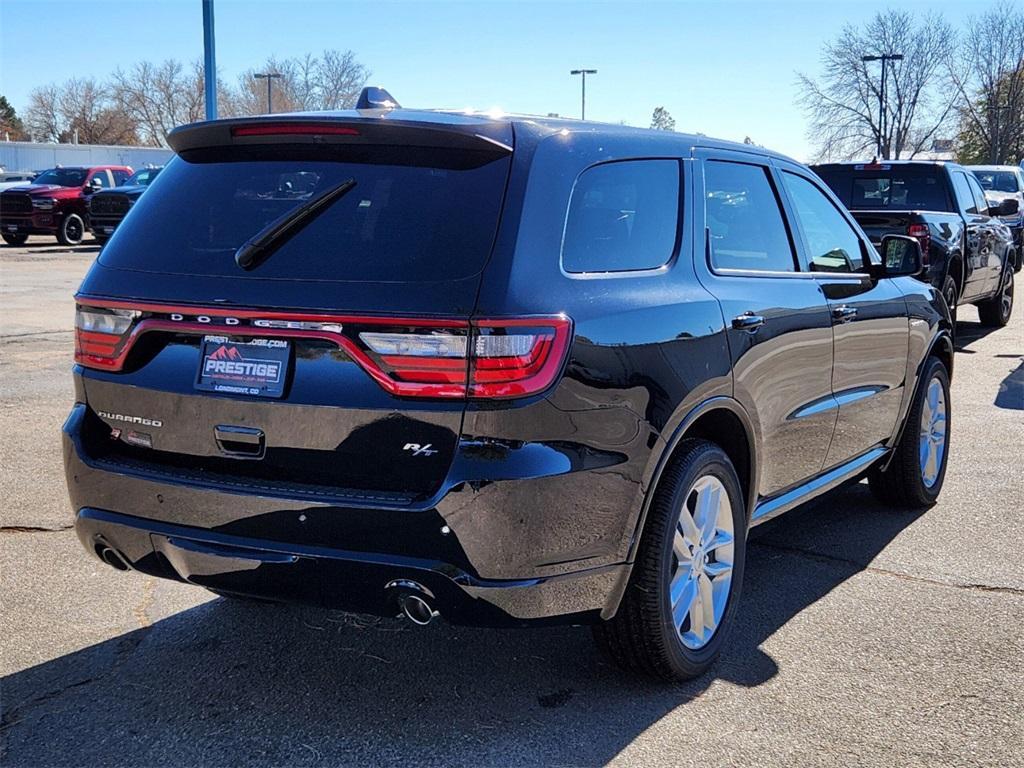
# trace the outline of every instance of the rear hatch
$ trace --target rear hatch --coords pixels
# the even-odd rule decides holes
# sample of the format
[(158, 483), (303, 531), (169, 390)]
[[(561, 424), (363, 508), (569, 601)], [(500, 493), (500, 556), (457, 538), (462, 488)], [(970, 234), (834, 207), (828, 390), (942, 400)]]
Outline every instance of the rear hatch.
[[(82, 388), (89, 407), (85, 440), (92, 457), (124, 471), (164, 475), (194, 483), (296, 498), (357, 500), (398, 506), (431, 495), (440, 487), (454, 456), (467, 396), (471, 333), (515, 338), (516, 330), (470, 328), (481, 273), (494, 244), (510, 165), (512, 135), (507, 124), (475, 123), (430, 127), (380, 120), (207, 123), (171, 136), (178, 153), (119, 226), (84, 283), (78, 299), (76, 360), (83, 366)], [(239, 248), (326, 193), (338, 193), (321, 211), (275, 240), (247, 270), (235, 262)], [(516, 343), (507, 344), (497, 352), (518, 353)]]

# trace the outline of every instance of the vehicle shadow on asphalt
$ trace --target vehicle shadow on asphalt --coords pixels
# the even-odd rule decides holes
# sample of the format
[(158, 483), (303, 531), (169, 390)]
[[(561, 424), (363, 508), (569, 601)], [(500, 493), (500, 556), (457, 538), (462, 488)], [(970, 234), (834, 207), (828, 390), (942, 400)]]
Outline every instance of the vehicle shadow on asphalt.
[(216, 599), (141, 629), (3, 678), (2, 760), (5, 765), (295, 764), (516, 765), (553, 764), (604, 765), (671, 710), (692, 705), (715, 681), (746, 687), (758, 686), (778, 674), (776, 662), (760, 647), (793, 617), (857, 574), (920, 513), (884, 510), (860, 483), (758, 529), (751, 538), (743, 602), (732, 637), (719, 663), (701, 680), (675, 685), (637, 678), (614, 668), (598, 655), (586, 628), (495, 630), (454, 627), (441, 622), (421, 630), (402, 622), (313, 610)]

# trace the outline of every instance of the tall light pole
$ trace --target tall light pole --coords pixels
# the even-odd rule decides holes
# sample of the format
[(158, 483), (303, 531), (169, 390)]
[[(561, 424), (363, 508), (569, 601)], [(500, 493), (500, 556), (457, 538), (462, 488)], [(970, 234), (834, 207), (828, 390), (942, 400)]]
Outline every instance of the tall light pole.
[(204, 79), (205, 101), (205, 114), (207, 120), (215, 120), (217, 116), (217, 100), (214, 28), (214, 17), (213, 0), (202, 0), (204, 40)]
[(881, 80), (879, 92), (879, 120), (878, 143), (877, 152), (879, 161), (883, 158), (883, 144), (886, 126), (886, 97), (885, 97), (887, 77), (887, 63), (890, 61), (899, 61), (904, 59), (903, 54), (884, 54), (880, 55), (867, 55), (860, 57), (863, 63), (881, 61)]
[(267, 85), (267, 110), (268, 114), (272, 113), (272, 79), (284, 77), (282, 74), (274, 72), (269, 72), (267, 73), (255, 73), (253, 78), (260, 79), (266, 79)]
[(571, 75), (581, 75), (581, 119), (585, 121), (586, 77), (589, 74), (597, 74), (597, 69), (575, 69), (570, 72)]

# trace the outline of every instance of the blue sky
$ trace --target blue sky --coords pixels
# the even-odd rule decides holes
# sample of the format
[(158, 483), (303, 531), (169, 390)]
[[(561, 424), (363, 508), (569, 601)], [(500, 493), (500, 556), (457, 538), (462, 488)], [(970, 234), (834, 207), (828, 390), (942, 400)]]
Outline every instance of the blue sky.
[[(694, 2), (338, 2), (294, 0), (216, 0), (217, 62), (221, 75), (234, 82), (239, 72), (262, 62), (269, 55), (288, 57), (329, 48), (352, 49), (373, 72), (371, 82), (387, 87), (404, 106), (500, 108), (512, 111), (579, 116), (579, 81), (567, 72), (581, 66), (600, 70), (588, 82), (588, 118), (646, 125), (655, 106), (667, 107), (680, 129), (738, 141), (749, 134), (755, 141), (804, 160), (810, 152), (803, 115), (796, 103), (796, 71), (817, 72), (821, 46), (847, 22), (859, 23), (888, 6), (941, 11), (954, 25), (990, 6), (988, 0), (873, 2), (746, 1)], [(34, 86), (82, 75), (106, 76), (112, 69), (144, 59), (199, 59), (202, 55), (201, 0), (78, 0), (0, 0), (0, 90), (21, 112)]]

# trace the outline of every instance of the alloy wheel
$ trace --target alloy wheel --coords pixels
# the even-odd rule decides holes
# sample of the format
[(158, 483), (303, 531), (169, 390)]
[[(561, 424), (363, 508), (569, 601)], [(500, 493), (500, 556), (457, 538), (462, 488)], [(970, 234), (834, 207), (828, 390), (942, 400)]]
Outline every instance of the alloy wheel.
[(936, 376), (929, 381), (922, 410), (919, 437), (919, 460), (923, 483), (930, 489), (934, 486), (940, 474), (945, 457), (947, 430), (947, 413), (945, 393), (941, 382)]
[(1000, 310), (1003, 318), (1008, 318), (1012, 310), (1014, 287), (1014, 279), (1012, 269), (1008, 267), (1005, 271), (1004, 282), (1000, 298)]
[(735, 550), (733, 513), (728, 493), (720, 480), (712, 475), (704, 475), (695, 481), (681, 509), (675, 531), (669, 594), (673, 621), (677, 634), (684, 645), (693, 650), (701, 649), (711, 640), (723, 617), (730, 595)]

